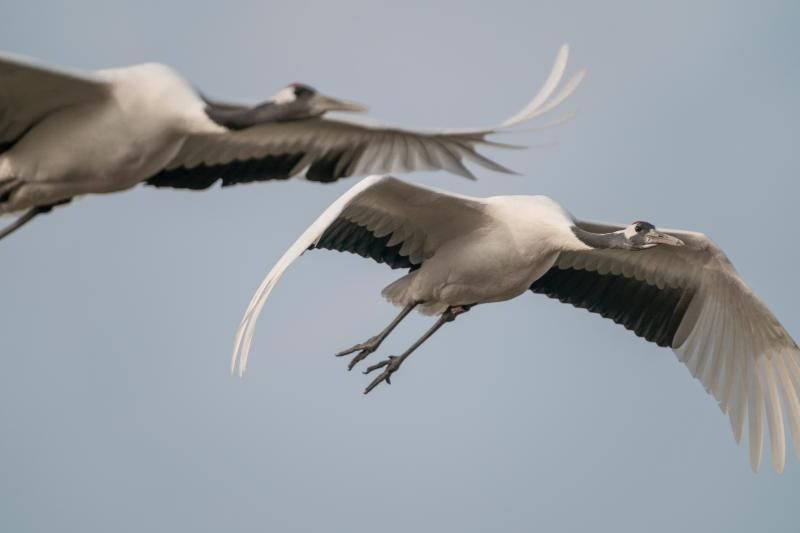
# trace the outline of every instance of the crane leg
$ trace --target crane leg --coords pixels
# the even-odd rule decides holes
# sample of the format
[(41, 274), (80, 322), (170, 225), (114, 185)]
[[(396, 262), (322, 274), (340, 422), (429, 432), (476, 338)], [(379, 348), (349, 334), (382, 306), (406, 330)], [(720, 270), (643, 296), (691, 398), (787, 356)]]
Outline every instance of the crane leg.
[(29, 222), (38, 215), (45, 212), (42, 208), (37, 206), (28, 210), (24, 214), (19, 217), (12, 223), (0, 230), (0, 239), (2, 239), (13, 233), (20, 228)]
[(391, 385), (391, 375), (398, 370), (404, 361), (421, 345), (439, 329), (446, 323), (451, 322), (459, 315), (468, 311), (471, 306), (463, 305), (465, 306), (454, 306), (447, 309), (439, 318), (430, 329), (400, 356), (390, 356), (385, 360), (369, 367), (363, 374), (368, 374), (377, 369), (384, 368), (384, 371), (373, 380), (365, 389), (364, 394), (367, 394), (383, 381)]
[(52, 204), (41, 206), (37, 206), (30, 209), (18, 218), (12, 223), (0, 230), (0, 239), (2, 239), (13, 233), (29, 222), (38, 215), (49, 212), (56, 206), (68, 203), (72, 200), (68, 199), (63, 201)]
[(338, 358), (355, 352), (359, 352), (352, 359), (348, 365), (348, 370), (351, 370), (359, 362), (378, 349), (380, 345), (385, 339), (396, 327), (417, 305), (417, 303), (413, 303), (404, 307), (394, 320), (383, 330), (379, 334), (372, 337), (366, 341), (353, 346), (336, 354)]

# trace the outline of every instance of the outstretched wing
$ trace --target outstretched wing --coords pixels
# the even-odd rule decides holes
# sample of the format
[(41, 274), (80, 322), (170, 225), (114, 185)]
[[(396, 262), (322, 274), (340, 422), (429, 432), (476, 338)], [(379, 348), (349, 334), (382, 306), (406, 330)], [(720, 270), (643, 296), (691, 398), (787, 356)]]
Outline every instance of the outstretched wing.
[(41, 65), (31, 59), (2, 52), (0, 56), (0, 153), (11, 146), (28, 130), (48, 115), (65, 107), (104, 98), (109, 94), (109, 87), (103, 80), (92, 75), (80, 74)]
[(238, 361), (240, 375), (244, 373), (257, 319), (273, 288), (290, 264), (308, 249), (323, 248), (353, 253), (396, 268), (413, 268), (431, 256), (447, 241), (484, 224), (489, 216), (484, 213), (484, 204), (481, 200), (442, 192), (409, 184), (389, 176), (372, 176), (361, 181), (334, 202), (301, 236), (278, 261), (260, 285), (248, 307), (237, 332), (231, 367), (232, 373)]
[(220, 180), (223, 186), (255, 181), (290, 178), (304, 173), (306, 178), (313, 181), (328, 182), (351, 176), (425, 170), (443, 170), (474, 179), (464, 162), (469, 161), (491, 170), (507, 173), (512, 171), (478, 153), (479, 146), (511, 147), (486, 138), (493, 133), (533, 119), (555, 108), (577, 88), (585, 73), (580, 70), (556, 93), (565, 71), (569, 48), (565, 44), (559, 52), (549, 77), (538, 93), (523, 110), (496, 127), (470, 130), (427, 132), (368, 125), (323, 118), (266, 123), (241, 130), (218, 133), (199, 133), (191, 136), (171, 163), (161, 172), (147, 180), (148, 184), (160, 187), (204, 189)]
[[(611, 319), (649, 341), (671, 348), (690, 371), (718, 401), (722, 411), (728, 415), (737, 443), (741, 440), (746, 418), (749, 423), (750, 462), (755, 471), (760, 465), (765, 416), (769, 428), (773, 465), (780, 472), (785, 464), (784, 422), (789, 426), (796, 453), (800, 459), (800, 348), (767, 307), (740, 277), (727, 257), (710, 239), (701, 233), (665, 230), (684, 241), (685, 247), (661, 246), (642, 251), (596, 250), (562, 253), (553, 268), (532, 285), (532, 290)], [(577, 222), (583, 229), (597, 233), (617, 232), (622, 226)]]

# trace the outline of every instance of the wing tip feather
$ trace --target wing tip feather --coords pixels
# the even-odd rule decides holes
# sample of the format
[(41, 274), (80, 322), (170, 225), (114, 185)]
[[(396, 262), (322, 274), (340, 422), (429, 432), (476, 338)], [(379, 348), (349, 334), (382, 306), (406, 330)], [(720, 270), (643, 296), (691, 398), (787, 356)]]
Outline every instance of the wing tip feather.
[(308, 247), (312, 242), (319, 239), (319, 235), (337, 218), (351, 200), (367, 189), (382, 181), (397, 180), (393, 176), (385, 174), (368, 176), (357, 183), (344, 193), (326, 209), (284, 253), (266, 276), (253, 296), (238, 327), (234, 342), (231, 365), (232, 375), (238, 366), (240, 379), (244, 374), (246, 368), (253, 339), (255, 325), (261, 311), (274, 287), (285, 271)]

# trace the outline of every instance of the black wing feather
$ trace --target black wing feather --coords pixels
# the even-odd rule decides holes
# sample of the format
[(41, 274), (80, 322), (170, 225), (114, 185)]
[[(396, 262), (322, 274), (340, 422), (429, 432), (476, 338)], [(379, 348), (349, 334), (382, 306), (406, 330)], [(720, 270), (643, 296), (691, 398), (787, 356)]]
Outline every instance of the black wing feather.
[(686, 287), (665, 287), (661, 289), (642, 280), (613, 274), (601, 274), (592, 271), (567, 268), (554, 267), (532, 284), (531, 290), (536, 293), (540, 293), (610, 319), (649, 341), (664, 347), (671, 347), (676, 332), (695, 294), (694, 289)]
[(256, 181), (288, 179), (297, 165), (305, 155), (301, 152), (265, 156), (261, 158), (244, 160), (236, 160), (225, 164), (209, 165), (201, 164), (191, 168), (180, 167), (162, 171), (146, 180), (147, 184), (157, 187), (167, 187), (198, 190), (208, 188), (220, 179), (223, 187)]
[(412, 262), (409, 257), (399, 253), (403, 245), (402, 242), (389, 246), (387, 245), (393, 234), (377, 237), (367, 228), (349, 220), (340, 217), (332, 224), (327, 229), (316, 244), (312, 245), (309, 249), (319, 248), (352, 253), (374, 260), (379, 263), (384, 263), (394, 269), (407, 268), (412, 270), (419, 268), (420, 264)]
[[(201, 164), (191, 168), (181, 167), (162, 171), (146, 180), (147, 184), (152, 186), (199, 190), (208, 188), (220, 179), (223, 187), (249, 182), (288, 179), (301, 170), (298, 165), (306, 155), (303, 151), (265, 156), (243, 160), (235, 160), (227, 163), (210, 165)], [(305, 177), (312, 181), (327, 183), (352, 175), (355, 166), (366, 148), (365, 144), (353, 148), (325, 153), (311, 161)]]

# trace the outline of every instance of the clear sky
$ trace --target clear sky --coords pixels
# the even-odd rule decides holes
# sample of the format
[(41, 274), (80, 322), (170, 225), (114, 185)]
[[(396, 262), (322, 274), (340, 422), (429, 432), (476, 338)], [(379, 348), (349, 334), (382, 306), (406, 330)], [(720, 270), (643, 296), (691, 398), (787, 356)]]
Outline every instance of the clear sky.
[[(353, 256), (323, 251), (306, 255), (285, 275), (261, 318), (246, 379), (228, 375), (230, 347), (242, 312), (267, 270), (322, 209), (356, 181), (326, 186), (294, 180), (199, 193), (140, 188), (124, 194), (87, 198), (36, 221), (0, 245), (2, 272), (0, 405), (0, 530), (11, 532), (321, 532), (651, 531), (798, 532), (800, 464), (793, 455), (779, 477), (767, 460), (756, 476), (713, 400), (670, 351), (648, 344), (607, 320), (535, 295), (476, 309), (442, 330), (406, 363), (389, 386), (362, 397), (367, 380), (332, 354), (375, 333), (396, 314), (378, 292), (400, 273)], [(256, 102), (292, 81), (303, 81), (333, 95), (367, 103), (382, 122), (423, 128), (491, 125), (517, 110), (536, 91), (562, 41), (572, 44), (571, 68), (587, 66), (590, 74), (567, 107), (579, 115), (558, 129), (507, 138), (539, 149), (491, 154), (523, 175), (511, 177), (481, 171), (478, 183), (443, 174), (416, 174), (408, 179), (466, 194), (546, 193), (581, 218), (626, 222), (637, 219), (703, 231), (716, 240), (795, 337), (800, 337), (797, 274), (798, 125), (800, 121), (800, 10), (795, 2), (364, 2), (137, 2), (28, 0), (0, 5), (0, 48), (54, 63), (88, 70), (155, 60), (173, 65), (213, 98)], [(377, 356), (400, 353), (432, 320), (415, 315), (402, 325)]]

